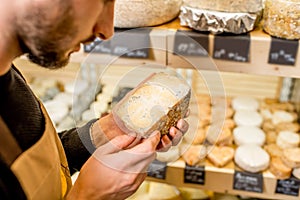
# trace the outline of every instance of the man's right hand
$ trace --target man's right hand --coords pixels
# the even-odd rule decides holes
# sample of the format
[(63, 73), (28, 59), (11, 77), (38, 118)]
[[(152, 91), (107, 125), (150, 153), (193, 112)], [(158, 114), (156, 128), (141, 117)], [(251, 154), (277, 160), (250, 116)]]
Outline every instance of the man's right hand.
[(107, 199), (122, 200), (133, 194), (144, 180), (146, 176), (146, 171), (149, 165), (156, 157), (156, 148), (160, 141), (160, 133), (158, 132), (147, 139), (142, 139), (138, 144), (131, 148), (127, 148), (134, 142), (136, 142), (136, 138), (128, 135), (117, 136), (109, 142), (98, 148), (82, 167), (79, 176), (70, 192), (69, 193), (67, 199), (87, 199), (91, 200), (96, 199)]

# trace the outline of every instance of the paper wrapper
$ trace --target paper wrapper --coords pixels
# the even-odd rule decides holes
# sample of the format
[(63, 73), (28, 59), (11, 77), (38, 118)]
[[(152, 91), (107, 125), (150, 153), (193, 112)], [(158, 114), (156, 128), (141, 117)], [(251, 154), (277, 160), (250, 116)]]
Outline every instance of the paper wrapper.
[(185, 5), (181, 7), (181, 12), (179, 16), (180, 20), (180, 26), (187, 26), (195, 30), (200, 31), (208, 31), (214, 34), (219, 34), (225, 32), (229, 33), (240, 34), (248, 32), (254, 29), (255, 26), (260, 17), (260, 13), (251, 13), (235, 12), (229, 13), (231, 12), (226, 12), (216, 11), (190, 7)]

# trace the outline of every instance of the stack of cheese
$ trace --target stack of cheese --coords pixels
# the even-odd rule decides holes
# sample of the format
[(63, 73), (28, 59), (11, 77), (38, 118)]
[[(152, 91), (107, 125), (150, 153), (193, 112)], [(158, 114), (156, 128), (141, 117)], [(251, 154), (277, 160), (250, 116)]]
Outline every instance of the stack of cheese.
[(241, 168), (246, 171), (254, 173), (262, 171), (268, 168), (270, 159), (268, 153), (261, 147), (264, 145), (266, 138), (264, 131), (260, 128), (263, 121), (262, 117), (258, 111), (259, 107), (259, 103), (256, 99), (249, 97), (235, 97), (232, 102), (232, 105), (235, 111), (234, 120), (237, 125), (233, 132), (234, 137), (234, 141), (237, 146), (234, 159), (236, 164)]
[(285, 179), (290, 177), (294, 168), (293, 174), (297, 177), (299, 177), (300, 158), (300, 150), (299, 146), (300, 140), (299, 133), (300, 127), (296, 120), (297, 120), (297, 116), (294, 105), (290, 103), (281, 103), (274, 100), (270, 100), (266, 99), (261, 106), (260, 112), (264, 118), (264, 122), (261, 128), (266, 132), (267, 138), (265, 147), (264, 147), (271, 157), (271, 161), (269, 169), (278, 179)]
[(190, 110), (192, 111), (188, 119), (190, 127), (187, 133), (186, 133), (180, 146), (182, 157), (188, 165), (196, 165), (207, 159), (214, 165), (218, 167), (222, 167), (229, 163), (233, 159), (234, 151), (232, 147), (232, 129), (234, 128), (235, 124), (232, 119), (233, 111), (230, 105), (230, 99), (222, 97), (211, 97), (207, 95), (197, 95), (195, 103), (191, 103)]

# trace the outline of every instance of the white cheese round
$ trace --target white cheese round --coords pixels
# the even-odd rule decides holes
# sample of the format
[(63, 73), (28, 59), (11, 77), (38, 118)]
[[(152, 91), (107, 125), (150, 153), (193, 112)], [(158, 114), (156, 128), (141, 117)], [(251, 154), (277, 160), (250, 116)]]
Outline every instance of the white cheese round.
[(114, 21), (115, 27), (124, 28), (129, 28), (151, 26), (158, 25), (169, 21), (178, 16), (182, 4), (182, 0), (134, 0), (136, 1), (128, 0), (118, 0), (115, 4), (115, 14)]
[(252, 144), (245, 144), (247, 145), (242, 145), (237, 148), (235, 152), (235, 156), (234, 159), (236, 164), (244, 170), (249, 172), (256, 173), (264, 170), (269, 167), (270, 158), (268, 153), (263, 149), (260, 146)]
[(284, 122), (282, 123), (287, 122), (285, 123), (293, 122), (295, 118), (294, 117), (292, 114), (286, 111), (275, 111), (273, 114), (272, 118), (272, 122), (274, 125)]
[(240, 96), (242, 97), (237, 97), (232, 100), (232, 105), (233, 109), (238, 110), (258, 110), (259, 106), (259, 102), (255, 98), (249, 97), (244, 97)]
[(246, 144), (255, 144), (259, 146), (261, 146), (265, 143), (266, 137), (266, 136), (263, 130), (257, 127), (253, 126), (238, 126), (240, 127), (236, 127), (233, 131), (233, 135), (235, 144), (239, 145), (238, 146)]
[(235, 112), (234, 119), (234, 120), (237, 126), (255, 126), (260, 127), (263, 121), (263, 119), (261, 115), (256, 111), (250, 110), (238, 110)]
[(300, 142), (300, 139), (299, 134), (289, 131), (280, 131), (278, 135), (276, 140), (276, 144), (281, 148), (283, 149), (287, 148), (291, 148), (298, 147)]
[(44, 103), (44, 107), (45, 107), (52, 121), (56, 124), (58, 124), (68, 115), (69, 111), (68, 105), (63, 102), (52, 100)]
[(73, 95), (70, 93), (64, 92), (60, 92), (62, 93), (57, 94), (54, 98), (53, 100), (62, 102), (66, 104), (70, 107), (72, 106), (73, 102)]

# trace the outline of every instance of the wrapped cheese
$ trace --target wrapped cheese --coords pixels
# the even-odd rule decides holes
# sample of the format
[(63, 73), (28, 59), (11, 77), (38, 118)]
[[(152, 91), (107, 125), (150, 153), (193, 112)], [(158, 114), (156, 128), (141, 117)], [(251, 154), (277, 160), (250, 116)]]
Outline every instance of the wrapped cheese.
[(158, 130), (163, 134), (168, 134), (170, 127), (175, 126), (178, 120), (184, 117), (188, 109), (191, 92), (190, 86), (182, 79), (176, 76), (175, 76), (162, 72), (153, 74), (141, 83), (133, 90), (126, 95), (113, 109), (112, 112), (115, 120), (120, 129), (127, 133), (134, 133), (139, 135), (142, 137), (148, 137), (153, 131)]
[(288, 39), (300, 39), (300, 0), (265, 0), (265, 7), (263, 16), (264, 22), (263, 27), (266, 32), (273, 36)]

